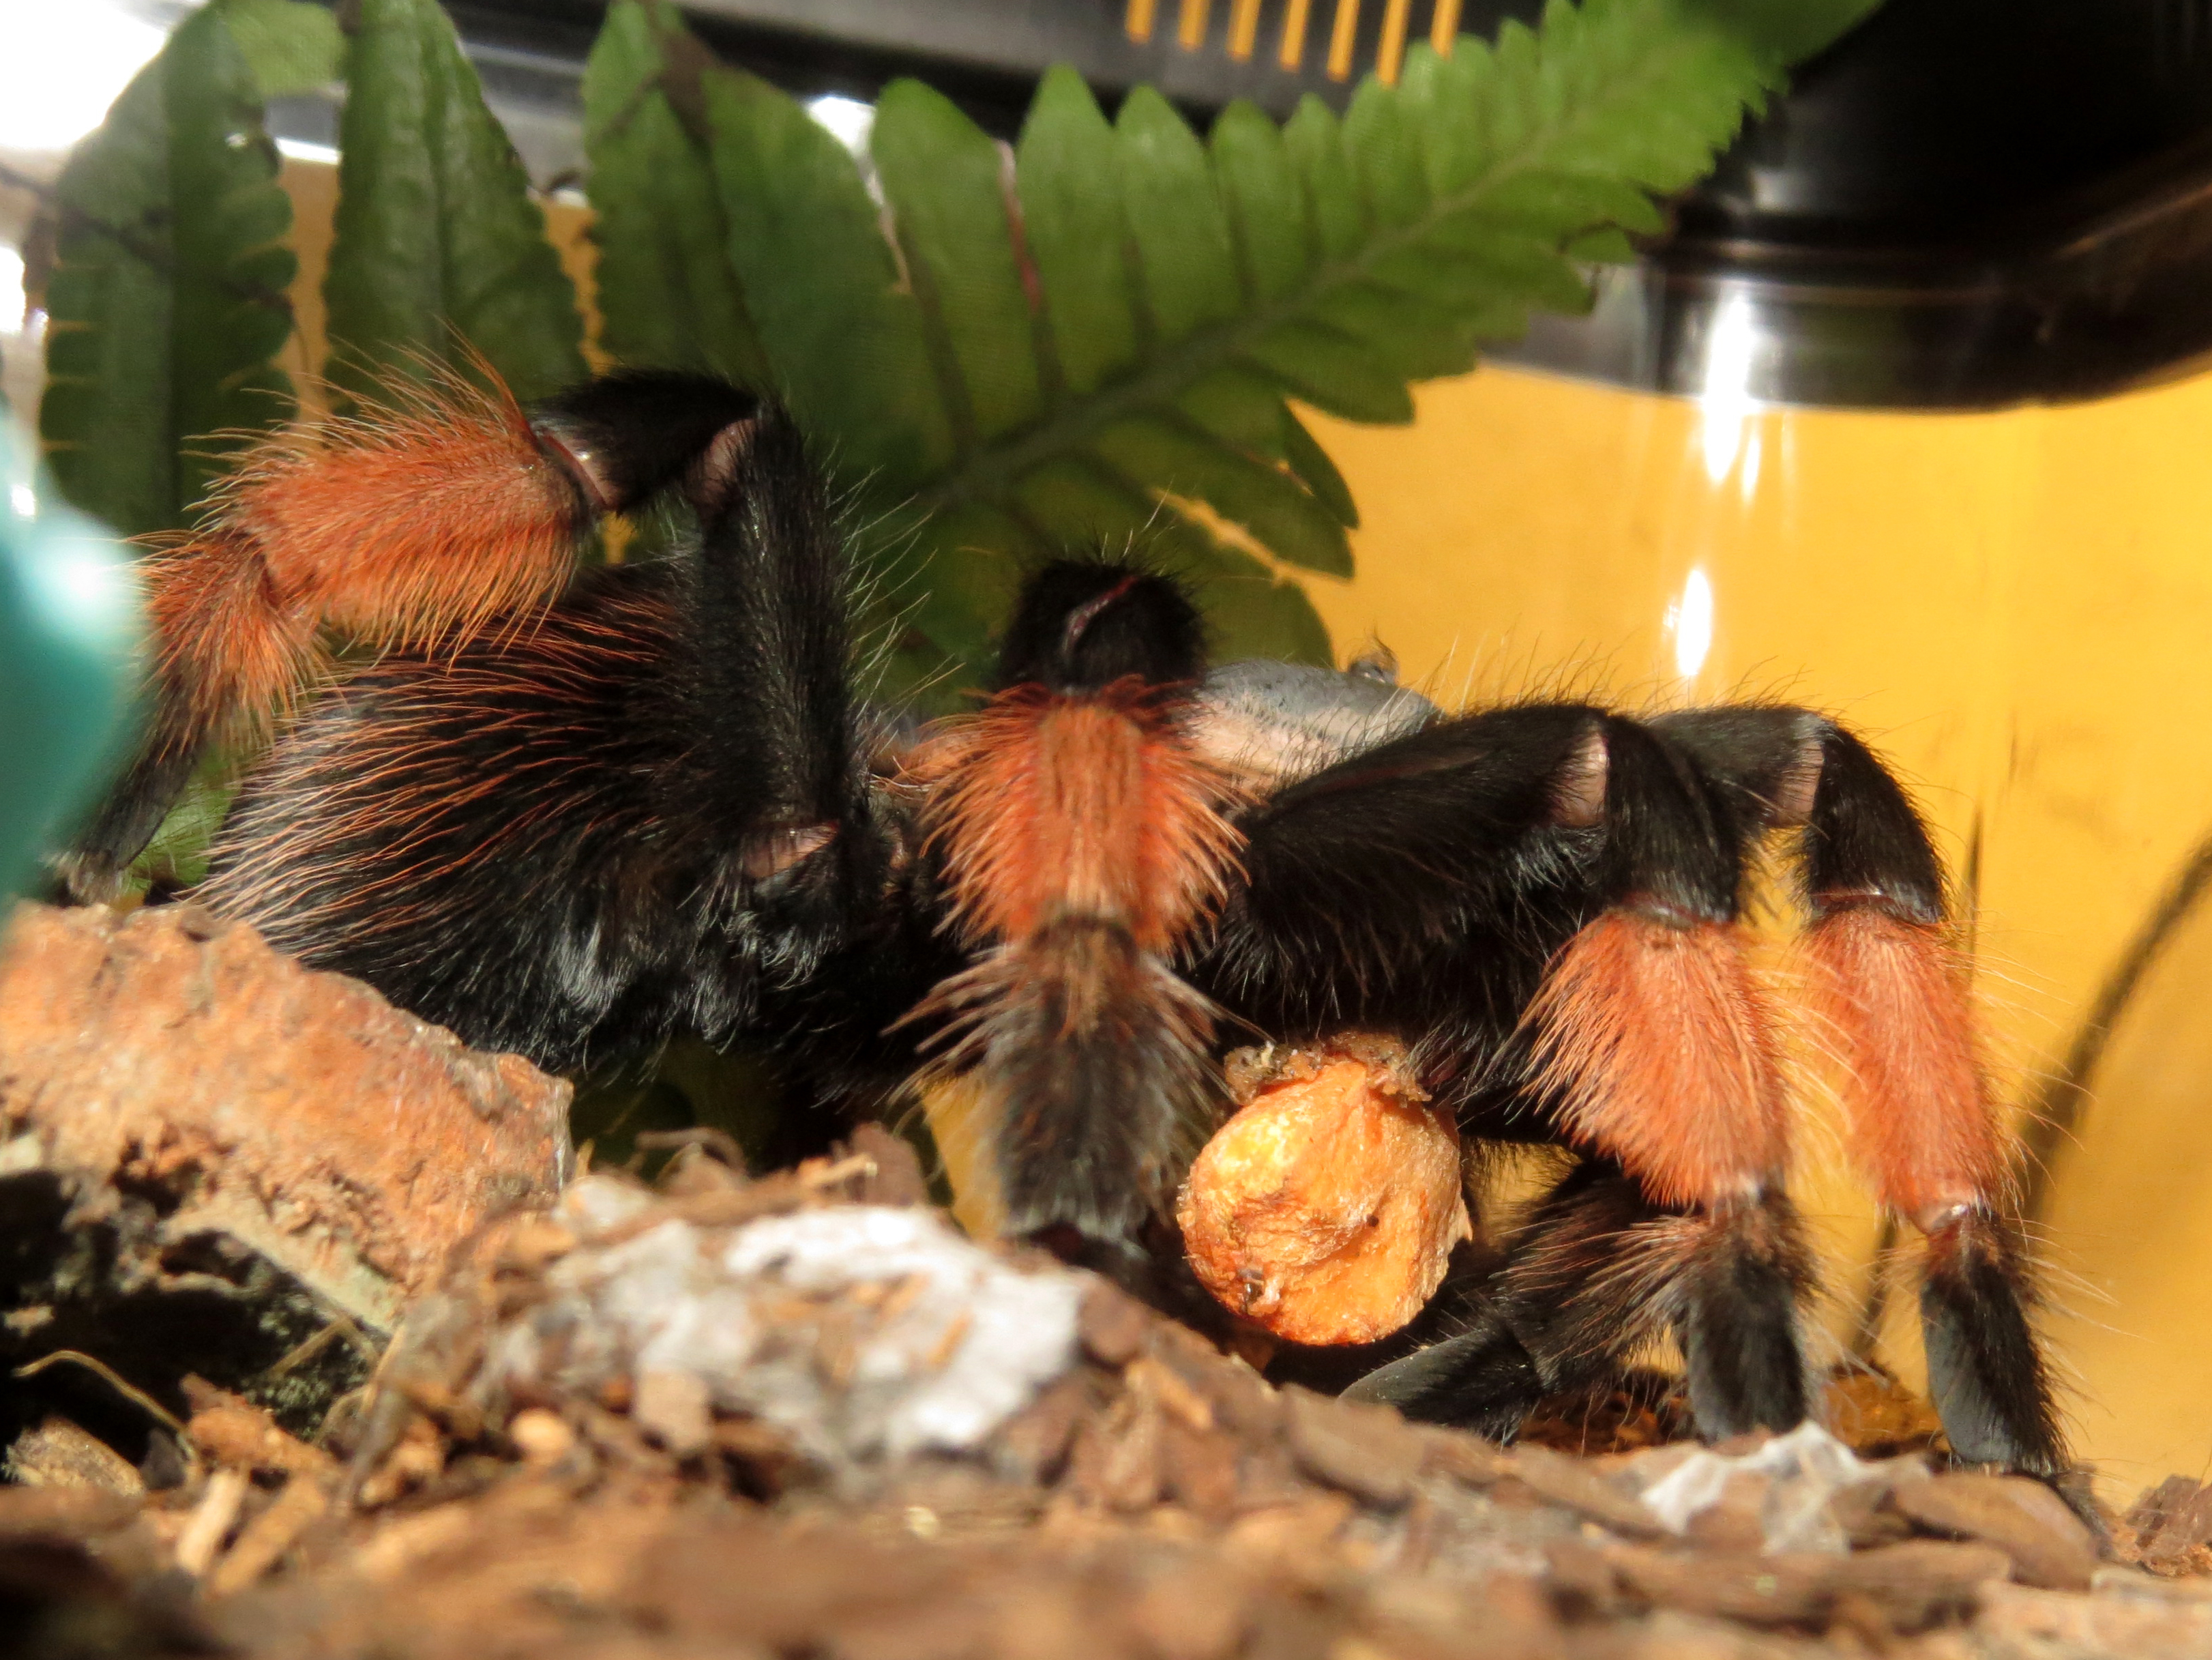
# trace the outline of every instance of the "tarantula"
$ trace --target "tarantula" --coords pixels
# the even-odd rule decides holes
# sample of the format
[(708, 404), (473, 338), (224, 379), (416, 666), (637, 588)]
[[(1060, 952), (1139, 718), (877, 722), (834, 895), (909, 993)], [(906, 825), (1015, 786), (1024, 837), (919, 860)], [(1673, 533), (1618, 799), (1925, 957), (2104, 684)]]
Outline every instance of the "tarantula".
[[(1946, 931), (1943, 873), (1908, 797), (1860, 739), (1815, 712), (1741, 705), (1638, 720), (1567, 702), (1449, 715), (1376, 672), (1206, 661), (1201, 619), (1174, 580), (1127, 560), (1062, 559), (1028, 577), (979, 711), (916, 730), (856, 694), (845, 550), (830, 496), (787, 417), (753, 394), (700, 377), (638, 373), (599, 380), (526, 412), (499, 395), (446, 391), (259, 449), (224, 486), (199, 532), (150, 562), (161, 707), (142, 753), (73, 860), (79, 894), (101, 891), (148, 839), (204, 745), (286, 712), (334, 633), (381, 652), (293, 709), (240, 793), (198, 898), (315, 966), (354, 975), (466, 1039), (563, 1070), (684, 1033), (770, 1043), (824, 1096), (885, 1098), (922, 1070), (965, 1074), (984, 1096), (1012, 1231), (1111, 1262), (1157, 1244), (1181, 1125), (1206, 1112), (1231, 1033), (1301, 1041), (1352, 1028), (1397, 1037), (1468, 1138), (1566, 1148), (1571, 1168), (1455, 1298), (1462, 1329), (1355, 1385), (1414, 1414), (1509, 1434), (1542, 1395), (1595, 1378), (1656, 1328), (1680, 1340), (1696, 1421), (1708, 1436), (1796, 1425), (1813, 1409), (1799, 1315), (1813, 1276), (1784, 1183), (1789, 1127), (1776, 1018), (1740, 934), (1747, 852), (1771, 830), (1796, 830), (1813, 995), (1846, 1067), (1849, 1134), (1881, 1201), (1926, 1236), (1921, 1301), (1933, 1394), (1956, 1454), (2051, 1477), (2066, 1463), (2019, 1257), (1997, 1202), (2007, 1160)], [(595, 519), (678, 491), (699, 526), (680, 555), (577, 574), (574, 549)]]

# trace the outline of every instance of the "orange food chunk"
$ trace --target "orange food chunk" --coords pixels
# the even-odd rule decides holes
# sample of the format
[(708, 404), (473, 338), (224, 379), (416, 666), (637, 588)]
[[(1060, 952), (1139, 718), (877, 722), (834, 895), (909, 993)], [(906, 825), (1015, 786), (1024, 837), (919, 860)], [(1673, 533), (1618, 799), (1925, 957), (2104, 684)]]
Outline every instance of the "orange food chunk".
[(1401, 1329), (1418, 1313), (1443, 1282), (1451, 1247), (1471, 1236), (1456, 1129), (1400, 1071), (1404, 1051), (1389, 1041), (1355, 1036), (1316, 1049), (1231, 1057), (1232, 1085), (1244, 1074), (1249, 1101), (1201, 1150), (1179, 1198), (1177, 1214), (1194, 1272), (1219, 1301), (1281, 1339), (1308, 1345), (1371, 1342)]

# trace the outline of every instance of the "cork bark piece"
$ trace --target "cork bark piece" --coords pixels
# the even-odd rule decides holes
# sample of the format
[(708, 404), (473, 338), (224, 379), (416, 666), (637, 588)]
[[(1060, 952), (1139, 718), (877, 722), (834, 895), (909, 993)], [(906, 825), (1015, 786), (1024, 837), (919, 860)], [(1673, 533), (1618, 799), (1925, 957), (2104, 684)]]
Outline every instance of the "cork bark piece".
[[(20, 1307), (0, 1338), (0, 1365), (80, 1349), (160, 1395), (188, 1370), (233, 1383), (268, 1372), (267, 1403), (304, 1415), (361, 1371), (406, 1301), (433, 1286), (456, 1243), (514, 1203), (550, 1200), (568, 1172), (568, 1085), (514, 1056), (477, 1053), (345, 976), (309, 971), (267, 947), (251, 929), (181, 905), (118, 915), (103, 907), (63, 910), (22, 903), (0, 932), (0, 1245), (22, 1269)], [(308, 1364), (277, 1364), (319, 1335)]]

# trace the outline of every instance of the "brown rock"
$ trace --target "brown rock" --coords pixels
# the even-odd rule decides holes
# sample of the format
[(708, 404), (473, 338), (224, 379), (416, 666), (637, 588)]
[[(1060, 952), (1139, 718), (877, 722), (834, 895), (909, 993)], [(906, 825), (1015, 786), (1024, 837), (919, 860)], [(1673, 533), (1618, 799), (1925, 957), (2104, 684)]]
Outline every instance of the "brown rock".
[(1218, 1660), (1234, 1651), (1245, 1633), (1249, 1589), (1235, 1571), (1211, 1562), (1180, 1564), (1152, 1573), (1129, 1605), (1129, 1617), (1137, 1634), (1164, 1660)]
[[(1109, 1657), (1126, 1651), (1129, 1645), (1124, 1634), (1114, 1628), (1122, 1622), (1086, 1605), (1072, 1584), (1036, 1578), (1004, 1587), (988, 1601), (988, 1646), (957, 1643), (958, 1627), (949, 1625), (945, 1634), (957, 1641), (931, 1644), (927, 1650), (908, 1649), (902, 1651), (963, 1656), (981, 1651), (1018, 1660), (1056, 1660), (1057, 1657), (1091, 1653)], [(852, 1646), (848, 1641), (840, 1642), (837, 1651), (858, 1660), (878, 1660), (875, 1653)], [(902, 1633), (908, 1622), (906, 1609), (887, 1610), (889, 1623)], [(883, 1660), (899, 1660), (896, 1653), (885, 1653)]]
[(1247, 1441), (1264, 1441), (1271, 1438), (1283, 1418), (1283, 1400), (1247, 1362), (1217, 1352), (1206, 1341), (1181, 1324), (1154, 1316), (1146, 1347), (1147, 1355), (1184, 1382), (1207, 1403), (1213, 1422)]
[(362, 1327), (388, 1331), (404, 1299), (430, 1286), (453, 1246), (497, 1209), (554, 1192), (568, 1170), (567, 1086), (514, 1056), (474, 1053), (449, 1034), (394, 1009), (368, 987), (336, 975), (309, 972), (264, 946), (251, 929), (174, 906), (118, 915), (101, 907), (64, 911), (23, 904), (0, 943), (0, 1175), (49, 1172), (66, 1187), (79, 1223), (114, 1214), (126, 1193), (150, 1196), (160, 1216), (155, 1250), (210, 1233), (228, 1237), (296, 1279)]
[(2097, 1564), (2096, 1545), (2085, 1526), (2047, 1489), (2024, 1478), (1958, 1473), (1899, 1484), (1893, 1490), (1892, 1503), (1909, 1518), (1934, 1532), (1985, 1541), (2004, 1550), (2012, 1560), (2016, 1577), (2030, 1584), (2069, 1590), (2087, 1590)]
[(860, 1156), (872, 1166), (860, 1180), (853, 1196), (854, 1202), (890, 1207), (927, 1206), (930, 1201), (928, 1181), (913, 1146), (881, 1124), (865, 1122), (856, 1127), (848, 1140), (837, 1150), (843, 1156)]
[(1070, 1456), (1066, 1489), (1088, 1503), (1129, 1514), (1146, 1510), (1158, 1500), (1161, 1491), (1162, 1412), (1156, 1402), (1132, 1392), (1125, 1393), (1106, 1413), (1082, 1426)]
[(632, 1414), (635, 1421), (673, 1456), (684, 1459), (704, 1450), (713, 1439), (709, 1396), (706, 1383), (692, 1372), (672, 1370), (646, 1370), (636, 1377)]
[(1726, 1476), (1719, 1499), (1697, 1512), (1688, 1522), (1685, 1536), (1692, 1544), (1717, 1550), (1759, 1551), (1765, 1543), (1765, 1512), (1774, 1478), (1758, 1472), (1741, 1470)]
[(1844, 1487), (1830, 1496), (1825, 1508), (1851, 1548), (1862, 1548), (1899, 1542), (1913, 1535), (1912, 1523), (1890, 1503), (1891, 1483), (1868, 1481)]
[(1608, 1619), (1623, 1611), (1624, 1587), (1608, 1548), (1580, 1537), (1565, 1536), (1547, 1540), (1543, 1545), (1547, 1582), (1559, 1606), (1578, 1618)]
[(2004, 1580), (2011, 1563), (2003, 1550), (1979, 1544), (1917, 1540), (1826, 1560), (1833, 1564), (1832, 1578), (1838, 1592), (1857, 1594), (1880, 1608), (1897, 1629), (1914, 1630), (1972, 1609), (1990, 1585)]
[(1480, 1583), (1474, 1625), (1486, 1660), (1552, 1660), (1562, 1651), (1557, 1620), (1549, 1600), (1534, 1577), (1518, 1573), (1495, 1572), (1485, 1576)]
[(1253, 1511), (1241, 1517), (1223, 1537), (1224, 1550), (1231, 1559), (1251, 1568), (1291, 1573), (1314, 1573), (1322, 1570), (1334, 1545), (1356, 1509), (1351, 1499), (1340, 1494), (1326, 1494)]
[(1163, 1441), (1164, 1483), (1168, 1498), (1208, 1521), (1218, 1522), (1233, 1514), (1241, 1502), (1238, 1462), (1234, 1444), (1223, 1433), (1198, 1433), (1172, 1420), (1164, 1428)]
[(2092, 1590), (2094, 1595), (2167, 1601), (2176, 1600), (2212, 1605), (2212, 1578), (2176, 1579), (2154, 1575), (2139, 1569), (2119, 1565), (2100, 1566), (2093, 1577)]
[(1659, 1606), (1763, 1625), (1811, 1624), (1822, 1619), (1837, 1593), (1832, 1570), (1841, 1559), (1826, 1556), (1809, 1559), (1799, 1554), (1770, 1556), (1752, 1553), (1677, 1553), (1632, 1546), (1613, 1546), (1602, 1551), (1604, 1560), (1621, 1584), (1638, 1597)]
[(2200, 1490), (2197, 1483), (2185, 1475), (2171, 1475), (2156, 1487), (2145, 1489), (2124, 1517), (2125, 1524), (2147, 1540), (2197, 1496)]
[(1078, 1429), (1095, 1404), (1095, 1377), (1078, 1370), (1047, 1387), (1037, 1398), (1000, 1428), (992, 1438), (989, 1453), (994, 1468), (1009, 1479), (1041, 1486), (1052, 1481), (1062, 1466)]

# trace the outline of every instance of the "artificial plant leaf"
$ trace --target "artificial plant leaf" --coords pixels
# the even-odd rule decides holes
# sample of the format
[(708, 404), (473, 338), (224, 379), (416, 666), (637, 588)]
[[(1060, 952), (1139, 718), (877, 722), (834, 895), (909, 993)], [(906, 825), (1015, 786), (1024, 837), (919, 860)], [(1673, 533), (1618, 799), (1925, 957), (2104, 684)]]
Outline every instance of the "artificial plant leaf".
[(1403, 423), (1413, 419), (1413, 405), (1402, 376), (1380, 360), (1367, 342), (1320, 320), (1293, 317), (1251, 335), (1239, 357), (1273, 374), (1286, 392), (1329, 413), (1353, 421), (1384, 424)]
[(422, 378), (441, 365), (474, 375), (480, 362), (526, 401), (584, 378), (580, 318), (513, 143), (484, 104), (478, 80), (443, 11), (431, 0), (360, 0), (352, 11), (346, 63), (348, 94), (341, 125), (340, 196), (325, 294), (331, 349), (325, 374), (343, 392), (373, 396), (398, 377)]
[(997, 506), (975, 503), (935, 516), (903, 546), (873, 538), (878, 562), (885, 566), (884, 587), (907, 624), (963, 666), (953, 690), (964, 690), (976, 684), (975, 670), (988, 660), (994, 624), (1005, 614), (1018, 587), (1021, 573), (1043, 560), (1051, 545), (1039, 540), (1013, 503)]
[(1182, 391), (1174, 406), (1183, 416), (1236, 447), (1271, 460), (1286, 460), (1280, 386), (1273, 378), (1249, 366), (1235, 362), (1219, 367)]
[(1119, 471), (1097, 453), (1075, 453), (1059, 456), (1024, 471), (1011, 490), (1015, 511), (1024, 524), (1038, 526), (1048, 544), (1073, 550), (1094, 546), (1118, 548), (1156, 526), (1163, 511), (1138, 481)]
[(215, 0), (264, 98), (277, 98), (307, 92), (336, 81), (342, 70), (344, 44), (336, 15), (327, 8), (301, 0)]
[[(1540, 29), (1509, 23), (1494, 43), (1462, 38), (1449, 55), (1416, 47), (1398, 87), (1363, 86), (1343, 119), (1311, 98), (1279, 130), (1248, 105), (1225, 111), (1204, 143), (1156, 91), (1132, 91), (1111, 126), (1071, 71), (1046, 76), (1017, 146), (1012, 216), (1000, 159), (945, 100), (912, 87), (887, 96), (871, 147), (890, 210), (889, 239), (851, 161), (789, 100), (739, 76), (716, 76), (708, 97), (733, 259), (781, 383), (847, 476), (910, 532), (902, 579), (957, 592), (963, 620), (1036, 550), (1149, 538), (1212, 548), (1212, 601), (1259, 606), (1293, 634), (1311, 617), (1263, 561), (1239, 568), (1176, 504), (1239, 526), (1279, 561), (1328, 571), (1349, 569), (1343, 528), (1357, 517), (1341, 477), (1290, 411), (1291, 400), (1362, 422), (1410, 419), (1409, 382), (1466, 369), (1483, 342), (1518, 332), (1532, 309), (1583, 310), (1591, 296), (1577, 261), (1661, 225), (1653, 199), (1693, 182), (1778, 81), (1782, 60), (1829, 39), (1865, 9), (1864, 0), (1809, 0), (1793, 20), (1762, 0), (1553, 0)], [(970, 581), (969, 564), (995, 557), (1000, 575)]]
[(1432, 203), (1424, 160), (1409, 120), (1408, 101), (1380, 82), (1370, 78), (1361, 84), (1346, 112), (1341, 137), (1360, 192), (1376, 223), (1396, 228), (1418, 223)]
[(1034, 263), (1057, 365), (1057, 384), (1073, 394), (1090, 393), (1135, 362), (1139, 350), (1133, 252), (1124, 221), (1118, 179), (1110, 164), (1113, 131), (1080, 76), (1063, 64), (1047, 71), (1027, 116), (1017, 149), (1018, 192), (1029, 255)]
[[(1316, 96), (1307, 94), (1282, 129), (1285, 149), (1298, 176), (1319, 254), (1325, 262), (1342, 259), (1357, 254), (1366, 234), (1364, 217), (1335, 114)], [(1282, 303), (1295, 303), (1295, 291), (1283, 296)]]
[(1042, 404), (1034, 312), (1026, 295), (1010, 222), (1006, 160), (998, 146), (945, 97), (914, 80), (900, 80), (886, 88), (877, 106), (871, 145), (912, 287), (922, 310), (946, 407), (963, 447), (1003, 434), (1037, 417)]
[(1604, 227), (1572, 239), (1566, 244), (1565, 251), (1571, 258), (1594, 264), (1633, 264), (1637, 251), (1623, 230), (1617, 227)]
[(1291, 564), (1334, 575), (1350, 576), (1353, 563), (1342, 523), (1290, 474), (1235, 450), (1190, 424), (1152, 416), (1133, 416), (1109, 423), (1093, 439), (1092, 451), (1119, 474), (1165, 495), (1203, 502)]
[(1243, 306), (1229, 228), (1205, 149), (1171, 105), (1152, 88), (1139, 86), (1125, 100), (1115, 125), (1116, 153), (1127, 221), (1144, 276), (1144, 289), (1155, 337), (1164, 344), (1179, 341), (1205, 325), (1228, 319)]
[(778, 389), (842, 475), (894, 502), (951, 460), (951, 429), (925, 341), (920, 311), (852, 155), (793, 100), (753, 76), (717, 68), (704, 78), (705, 100), (714, 173), (727, 223), (729, 252)]
[(1346, 526), (1356, 528), (1360, 521), (1349, 487), (1334, 463), (1294, 412), (1286, 408), (1282, 410), (1282, 445), (1285, 461), (1314, 496)]
[(1279, 129), (1255, 105), (1238, 100), (1216, 118), (1209, 137), (1212, 164), (1229, 210), (1248, 300), (1273, 301), (1289, 292), (1309, 268), (1312, 256), (1304, 200)]
[(1826, 47), (1877, 9), (1882, 0), (1685, 0), (1692, 14), (1700, 14), (1739, 39), (1778, 69), (1799, 61)]
[(1206, 620), (1208, 653), (1218, 662), (1261, 658), (1333, 666), (1335, 657), (1327, 629), (1304, 590), (1294, 582), (1282, 581), (1251, 555), (1218, 541), (1199, 525), (1182, 525), (1156, 533), (1156, 556), (1190, 587)]
[(285, 291), (296, 267), (282, 241), (290, 224), (290, 205), (276, 183), (277, 156), (263, 128), (258, 88), (217, 4), (191, 16), (118, 97), (105, 124), (76, 149), (56, 186), (60, 223), (55, 265), (46, 289), (48, 380), (40, 418), (53, 475), (70, 500), (129, 535), (179, 528), (236, 445), (293, 412), (289, 380), (270, 362), (289, 337), (293, 321)]
[[(1047, 82), (1024, 137), (1020, 186), (1049, 313), (1061, 291), (1091, 295), (1114, 348), (1096, 382), (1064, 375), (1069, 395), (1041, 421), (957, 464), (923, 492), (933, 503), (1024, 493), (1024, 471), (1070, 451), (1095, 447), (1100, 430), (1167, 405), (1259, 458), (1290, 461), (1289, 437), (1263, 438), (1255, 378), (1277, 402), (1293, 396), (1334, 415), (1368, 422), (1409, 419), (1407, 381), (1465, 369), (1480, 342), (1518, 329), (1532, 307), (1579, 311), (1589, 297), (1567, 249), (1606, 228), (1650, 231), (1660, 222), (1650, 198), (1694, 180), (1774, 82), (1773, 54), (1693, 0), (1593, 0), (1583, 9), (1554, 3), (1540, 31), (1510, 26), (1495, 46), (1464, 38), (1449, 59), (1422, 46), (1407, 56), (1404, 87), (1364, 86), (1344, 120), (1310, 98), (1277, 134), (1255, 110), (1226, 111), (1206, 151), (1157, 94), (1133, 93), (1114, 128), (1113, 180), (1127, 234), (1118, 240), (1103, 208), (1079, 236), (1065, 235), (1072, 178), (1104, 176), (1107, 155), (1093, 108), (1065, 79)], [(1296, 483), (1340, 524), (1341, 481), (1322, 474), (1310, 441), (1298, 443)], [(1129, 329), (1120, 313), (1134, 249), (1146, 329)], [(1119, 455), (1127, 482), (1155, 493), (1170, 485)], [(1051, 337), (1065, 357), (1070, 331), (1054, 315)], [(1283, 525), (1308, 528), (1309, 515), (1293, 511)], [(1853, 9), (1832, 5), (1839, 28)]]
[(586, 145), (598, 256), (595, 277), (603, 349), (623, 365), (708, 371), (751, 386), (767, 386), (769, 371), (731, 259), (728, 229), (708, 151), (702, 77), (713, 59), (665, 0), (617, 0), (587, 62), (583, 83)]

